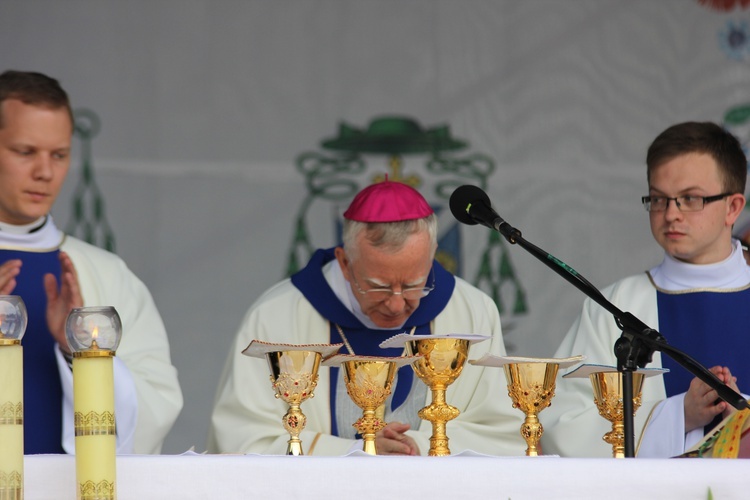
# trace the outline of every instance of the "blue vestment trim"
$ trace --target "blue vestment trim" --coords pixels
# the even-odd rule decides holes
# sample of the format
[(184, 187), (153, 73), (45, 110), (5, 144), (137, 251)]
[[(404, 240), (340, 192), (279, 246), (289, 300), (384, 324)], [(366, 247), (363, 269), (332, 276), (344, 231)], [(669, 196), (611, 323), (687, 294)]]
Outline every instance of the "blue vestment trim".
[(28, 326), (22, 341), (23, 350), (24, 400), (24, 454), (58, 454), (65, 453), (62, 447), (62, 405), (63, 393), (54, 350), (55, 342), (48, 328), (46, 320), (46, 311), (47, 301), (43, 283), (44, 274), (52, 273), (60, 284), (61, 271), (58, 249), (48, 252), (30, 252), (0, 249), (0, 263), (17, 258), (23, 261), (20, 273), (16, 278), (17, 284), (12, 294), (22, 296), (28, 312)]
[[(344, 343), (334, 325), (339, 325), (344, 331), (348, 341), (357, 355), (383, 356), (399, 356), (403, 353), (401, 348), (382, 349), (378, 346), (382, 341), (405, 331), (410, 332), (416, 326), (415, 334), (430, 334), (430, 322), (445, 308), (451, 297), (455, 286), (455, 278), (436, 261), (432, 263), (435, 274), (435, 289), (423, 299), (402, 328), (391, 330), (372, 330), (363, 325), (339, 300), (328, 284), (322, 271), (324, 265), (335, 259), (334, 248), (316, 250), (305, 268), (292, 276), (291, 280), (319, 314), (330, 322), (330, 343)], [(399, 369), (398, 380), (393, 392), (391, 407), (395, 410), (405, 401), (411, 388), (414, 375), (412, 367), (408, 365)], [(331, 415), (335, 416), (336, 400), (336, 383), (338, 379), (338, 367), (330, 367), (330, 393)], [(331, 435), (338, 435), (336, 419), (332, 418)]]
[[(657, 292), (657, 301), (660, 330), (670, 344), (685, 352), (707, 368), (719, 365), (728, 367), (740, 385), (745, 384), (745, 392), (750, 378), (750, 365), (748, 359), (750, 349), (750, 289), (734, 292), (715, 292), (705, 291), (676, 294)], [(662, 353), (662, 365), (671, 371), (664, 375), (667, 397), (686, 392), (694, 376), (666, 355)]]

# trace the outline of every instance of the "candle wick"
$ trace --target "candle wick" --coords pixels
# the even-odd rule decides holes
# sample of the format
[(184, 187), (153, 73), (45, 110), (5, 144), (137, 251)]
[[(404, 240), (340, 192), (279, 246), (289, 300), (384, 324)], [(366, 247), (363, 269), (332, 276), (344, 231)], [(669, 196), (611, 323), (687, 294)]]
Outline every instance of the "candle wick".
[(95, 339), (92, 340), (91, 349), (95, 350), (99, 349), (99, 347)]

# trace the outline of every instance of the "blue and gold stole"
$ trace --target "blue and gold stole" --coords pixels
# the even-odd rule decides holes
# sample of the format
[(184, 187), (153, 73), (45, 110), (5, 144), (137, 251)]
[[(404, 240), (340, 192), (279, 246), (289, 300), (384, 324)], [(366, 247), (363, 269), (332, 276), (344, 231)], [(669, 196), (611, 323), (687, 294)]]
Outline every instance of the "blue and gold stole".
[(31, 251), (0, 249), (0, 263), (19, 258), (23, 262), (20, 273), (16, 278), (17, 285), (12, 294), (21, 296), (25, 303), (29, 318), (27, 330), (22, 340), (23, 351), (24, 439), (24, 454), (54, 454), (65, 453), (62, 447), (62, 388), (54, 350), (55, 342), (48, 328), (46, 320), (46, 310), (47, 302), (43, 279), (45, 274), (50, 273), (55, 276), (59, 285), (61, 270), (59, 259), (59, 249), (48, 251)]
[[(710, 368), (717, 365), (729, 367), (732, 375), (737, 377), (739, 387), (746, 392), (750, 386), (750, 364), (747, 359), (750, 352), (750, 288), (738, 291), (701, 291), (677, 293), (667, 293), (657, 290), (657, 302), (660, 330), (670, 344), (689, 355), (704, 366)], [(662, 353), (662, 366), (671, 370), (663, 376), (668, 397), (686, 392), (694, 375), (678, 364), (666, 355)], [(722, 420), (720, 414), (705, 428), (706, 433)]]
[[(750, 354), (750, 287), (744, 290), (731, 292), (699, 291), (684, 293), (673, 293), (657, 292), (657, 301), (660, 331), (665, 337), (668, 343), (683, 351), (708, 368), (717, 365), (728, 366), (734, 376), (738, 377), (738, 384), (750, 384), (750, 364), (747, 359)], [(667, 397), (686, 392), (694, 376), (666, 355), (662, 355), (663, 366), (671, 371), (664, 375)]]

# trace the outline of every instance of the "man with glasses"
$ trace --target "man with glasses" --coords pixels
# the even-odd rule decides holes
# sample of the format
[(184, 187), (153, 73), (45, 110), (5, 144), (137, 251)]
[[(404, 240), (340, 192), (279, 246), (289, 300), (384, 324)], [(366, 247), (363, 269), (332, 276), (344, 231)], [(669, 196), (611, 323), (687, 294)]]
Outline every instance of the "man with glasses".
[[(431, 207), (417, 191), (402, 183), (387, 181), (367, 187), (358, 194), (344, 214), (343, 246), (317, 251), (304, 269), (266, 292), (249, 310), (236, 337), (219, 387), (208, 445), (209, 451), (284, 454), (289, 436), (279, 421), (286, 410), (284, 403), (274, 397), (266, 364), (240, 354), (252, 340), (296, 344), (343, 343), (341, 353), (375, 356), (401, 356), (403, 349), (380, 349), (379, 343), (399, 333), (428, 334), (470, 333), (491, 335), (492, 339), (472, 346), (471, 357), (477, 358), (488, 352), (499, 356), (505, 354), (498, 310), (489, 296), (443, 269), (434, 259), (437, 246), (437, 219)], [(467, 364), (459, 378), (448, 388), (447, 400), (462, 412), (447, 427), (452, 453), (469, 450), (496, 455), (524, 455), (525, 444), (520, 435), (521, 413), (513, 410), (501, 372)], [(352, 425), (363, 414), (346, 393), (342, 370), (322, 367), (314, 398), (305, 401), (306, 426), (300, 437), (307, 455), (343, 455), (362, 446)], [(384, 417), (388, 425), (376, 435), (377, 454), (418, 455), (428, 452), (432, 425), (418, 418), (418, 411), (428, 404), (428, 390), (408, 365), (399, 370), (395, 386), (387, 402)]]
[[(748, 161), (736, 138), (716, 124), (689, 122), (675, 125), (662, 132), (650, 146), (647, 156), (648, 195), (641, 200), (649, 215), (653, 237), (665, 252), (663, 262), (644, 273), (624, 279), (602, 290), (605, 297), (622, 311), (629, 312), (662, 334), (671, 345), (689, 354), (735, 390), (750, 381), (750, 366), (747, 362), (750, 321), (750, 269), (745, 262), (740, 242), (732, 238), (732, 228), (746, 204), (744, 195)], [(667, 356), (657, 352), (649, 366), (669, 368), (665, 375), (645, 378), (642, 394), (642, 405), (636, 414), (635, 426), (638, 457), (668, 457), (680, 455), (696, 443), (733, 408), (718, 399), (717, 393)], [(554, 403), (546, 416), (550, 419), (544, 437), (545, 451), (567, 456), (609, 456), (612, 449), (601, 441), (601, 436), (610, 429), (609, 423), (598, 415), (592, 400), (592, 389), (588, 379), (566, 379), (559, 384)], [(581, 314), (565, 337), (555, 356), (586, 354), (588, 363), (617, 366), (613, 348), (621, 333), (611, 314), (587, 298)]]

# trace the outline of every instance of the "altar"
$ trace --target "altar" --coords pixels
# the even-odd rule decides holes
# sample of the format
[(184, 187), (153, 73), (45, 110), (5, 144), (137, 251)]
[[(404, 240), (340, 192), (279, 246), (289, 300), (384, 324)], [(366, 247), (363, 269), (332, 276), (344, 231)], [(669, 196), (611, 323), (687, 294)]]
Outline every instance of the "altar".
[[(188, 454), (179, 455), (133, 455), (117, 457), (117, 500), (179, 499), (190, 500), (301, 498), (306, 500), (357, 499), (454, 499), (464, 498), (514, 500), (543, 499), (572, 500), (589, 499), (626, 500), (642, 499), (708, 500), (710, 491), (714, 500), (748, 499), (746, 476), (750, 463), (742, 459), (583, 459), (551, 457), (492, 457), (470, 454), (445, 457), (406, 457), (372, 456), (359, 453), (344, 457), (231, 455)], [(25, 457), (25, 500), (75, 500), (75, 457), (67, 455), (33, 455)]]

